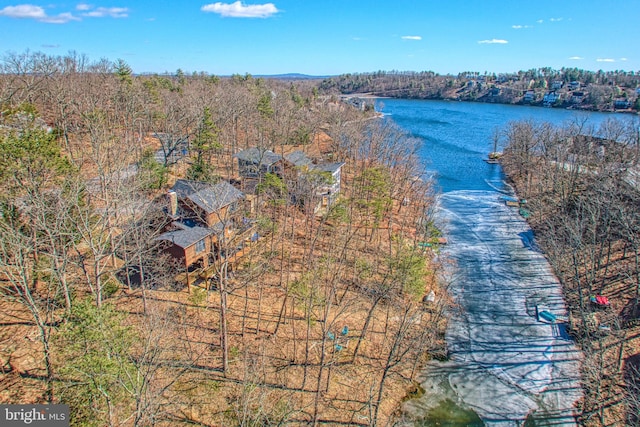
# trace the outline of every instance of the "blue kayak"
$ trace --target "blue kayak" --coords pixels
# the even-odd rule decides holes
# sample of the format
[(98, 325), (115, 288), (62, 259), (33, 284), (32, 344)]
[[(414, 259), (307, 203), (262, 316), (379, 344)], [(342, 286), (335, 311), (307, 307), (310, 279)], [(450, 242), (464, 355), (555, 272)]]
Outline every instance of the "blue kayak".
[(552, 323), (556, 322), (557, 318), (557, 316), (548, 311), (541, 311), (539, 314), (539, 318), (549, 322)]

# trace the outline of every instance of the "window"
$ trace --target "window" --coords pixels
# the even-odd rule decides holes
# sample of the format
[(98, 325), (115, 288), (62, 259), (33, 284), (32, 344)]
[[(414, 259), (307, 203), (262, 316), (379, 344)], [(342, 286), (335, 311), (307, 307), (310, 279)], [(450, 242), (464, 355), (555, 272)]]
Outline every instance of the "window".
[(204, 239), (197, 242), (195, 248), (196, 253), (199, 253), (204, 251), (205, 249), (205, 243)]

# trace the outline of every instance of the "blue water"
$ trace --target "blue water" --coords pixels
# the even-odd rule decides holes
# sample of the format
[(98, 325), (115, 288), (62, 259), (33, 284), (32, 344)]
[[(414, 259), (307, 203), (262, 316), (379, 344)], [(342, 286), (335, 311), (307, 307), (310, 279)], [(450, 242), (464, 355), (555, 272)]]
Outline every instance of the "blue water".
[(383, 99), (377, 108), (402, 128), (422, 141), (419, 154), (443, 195), (439, 198), (439, 222), (449, 242), (440, 254), (451, 261), (450, 290), (460, 309), (450, 313), (446, 337), (449, 360), (429, 362), (418, 379), (426, 393), (421, 398), (408, 403), (409, 411), (416, 419), (415, 426), (476, 426), (478, 417), (485, 426), (514, 427), (535, 421), (540, 425), (575, 426), (575, 403), (582, 395), (580, 384), (580, 352), (566, 334), (535, 318), (536, 307), (541, 307), (559, 315), (567, 315), (560, 285), (544, 256), (533, 242), (534, 234), (517, 210), (506, 206), (502, 198), (512, 190), (505, 184), (500, 164), (489, 164), (482, 161), (493, 148), (493, 132), (504, 129), (510, 121), (527, 120), (562, 125), (578, 120), (597, 129), (602, 122), (611, 118), (629, 120), (630, 116), (519, 106), (441, 101)]
[(580, 112), (573, 110), (558, 109), (524, 106), (446, 101), (387, 99), (380, 99), (377, 108), (404, 129), (423, 141), (420, 154), (428, 169), (435, 174), (440, 191), (447, 192), (457, 190), (488, 190), (492, 188), (491, 182), (502, 180), (500, 165), (488, 164), (482, 160), (493, 150), (493, 135), (496, 130), (504, 129), (510, 121), (531, 120), (551, 123), (557, 125), (567, 124), (573, 121), (587, 119), (589, 123), (595, 126), (610, 118), (629, 119), (629, 116), (616, 115), (609, 113)]

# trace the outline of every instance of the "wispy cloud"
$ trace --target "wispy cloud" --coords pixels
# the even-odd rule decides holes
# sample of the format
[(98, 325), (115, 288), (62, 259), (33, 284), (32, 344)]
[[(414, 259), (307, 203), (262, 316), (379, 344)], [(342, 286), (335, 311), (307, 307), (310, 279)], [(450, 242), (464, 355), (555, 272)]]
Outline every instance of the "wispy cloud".
[(629, 59), (625, 57), (621, 57), (620, 60), (621, 61), (626, 61)]
[[(74, 21), (82, 21), (81, 17), (77, 16), (70, 12), (65, 12), (54, 15), (49, 15), (42, 6), (27, 4), (22, 4), (24, 5), (8, 6), (0, 10), (0, 16), (4, 16), (16, 19), (33, 19), (45, 23), (62, 24)], [(116, 7), (107, 8), (103, 7), (94, 8), (87, 4), (81, 3), (76, 6), (76, 10), (82, 12), (80, 16), (89, 17), (102, 17), (123, 18), (128, 16), (128, 8)]]
[(219, 14), (223, 17), (250, 18), (267, 18), (279, 12), (276, 6), (272, 3), (252, 5), (244, 5), (240, 0), (233, 3), (225, 3), (219, 2), (205, 5), (201, 7), (201, 11)]
[(416, 41), (422, 40), (422, 37), (420, 36), (402, 36), (401, 38), (404, 40), (418, 40)]
[(74, 16), (70, 13), (62, 13), (54, 16), (48, 15), (42, 7), (28, 4), (22, 4), (24, 5), (8, 6), (0, 10), (0, 16), (4, 16), (16, 19), (34, 19), (41, 22), (60, 24), (75, 20), (75, 21), (80, 20), (79, 18)]
[[(566, 19), (562, 17), (553, 17), (548, 19), (549, 22), (560, 22)], [(542, 19), (538, 19), (536, 22), (539, 24), (542, 24), (546, 21)], [(568, 18), (567, 20), (572, 22), (572, 18)]]
[(495, 39), (481, 40), (476, 43), (481, 44), (507, 44), (508, 42), (507, 40), (501, 39), (497, 39), (493, 38)]
[(512, 28), (515, 29), (522, 29), (533, 28), (533, 26), (529, 25), (512, 25)]
[(58, 44), (43, 44), (42, 47), (45, 48), (51, 48), (53, 49), (58, 48), (61, 46)]
[(599, 62), (606, 62), (611, 63), (615, 62), (615, 59), (609, 58), (597, 58), (596, 61)]
[(93, 9), (82, 9), (86, 11), (82, 16), (99, 18), (104, 17), (120, 18), (124, 18), (128, 17), (129, 9), (124, 7), (100, 7)]
[(72, 13), (67, 12), (65, 13), (61, 13), (55, 16), (48, 16), (44, 19), (40, 19), (40, 21), (48, 23), (61, 24), (63, 24), (72, 21), (78, 21), (82, 20), (78, 17), (73, 15)]
[(568, 59), (573, 60), (582, 60), (585, 58), (578, 56), (571, 56), (573, 57), (569, 57)]

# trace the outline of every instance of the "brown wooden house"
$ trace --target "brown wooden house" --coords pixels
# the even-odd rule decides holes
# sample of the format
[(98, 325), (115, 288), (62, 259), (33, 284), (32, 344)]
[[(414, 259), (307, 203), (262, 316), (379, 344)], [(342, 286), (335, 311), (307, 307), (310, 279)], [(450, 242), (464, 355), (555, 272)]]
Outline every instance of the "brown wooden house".
[(168, 192), (168, 215), (172, 222), (166, 231), (155, 239), (165, 242), (165, 251), (180, 260), (187, 272), (199, 269), (206, 269), (219, 256), (221, 249), (221, 243), (228, 241), (244, 224), (243, 220), (245, 195), (227, 182), (221, 182), (214, 185), (207, 183), (180, 179)]

